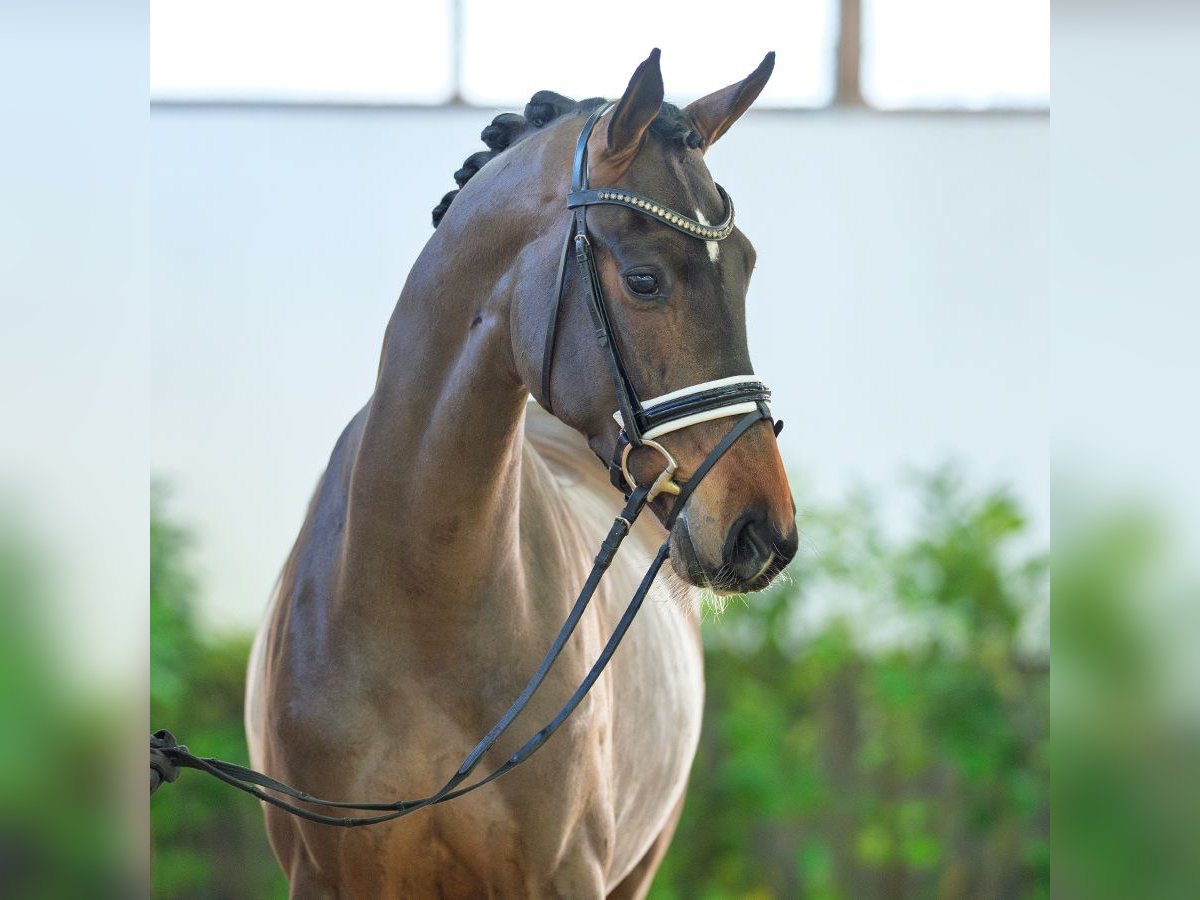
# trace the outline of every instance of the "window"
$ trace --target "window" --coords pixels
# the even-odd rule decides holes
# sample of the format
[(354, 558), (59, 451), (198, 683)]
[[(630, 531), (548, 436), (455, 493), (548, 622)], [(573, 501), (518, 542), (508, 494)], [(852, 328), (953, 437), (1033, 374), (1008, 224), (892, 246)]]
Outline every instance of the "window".
[(150, 82), (152, 99), (263, 101), (406, 102), (443, 103), (452, 96), (451, 46), (452, 26), (449, 4), (435, 0), (404, 3), (388, 0), (151, 0)]
[(605, 91), (618, 96), (633, 71), (655, 45), (661, 48), (667, 99), (687, 102), (747, 76), (770, 49), (778, 52), (776, 70), (760, 98), (758, 106), (819, 107), (829, 103), (833, 89), (833, 56), (837, 33), (836, 0), (799, 0), (787, 4), (769, 0), (744, 0), (734, 5), (704, 0), (683, 4), (647, 2), (643, 0), (609, 0), (585, 19), (564, 15), (565, 6), (555, 0), (524, 0), (518, 3), (498, 3), (493, 0), (463, 0), (462, 94), (469, 103), (520, 108), (536, 89), (549, 89), (580, 99)]
[(735, 5), (699, 0), (684, 5), (632, 0), (609, 0), (601, 7), (588, 8), (538, 0), (151, 0), (151, 99), (181, 101), (469, 104), (519, 110), (535, 90), (546, 88), (578, 98), (602, 92), (615, 96), (652, 46), (662, 47), (668, 99), (686, 102), (745, 76), (768, 49), (778, 51), (776, 70), (757, 106), (818, 109), (835, 101), (835, 82), (841, 82), (839, 100), (887, 110), (925, 109), (1045, 108), (1049, 98), (1049, 0), (741, 0)]
[(1049, 6), (1047, 0), (863, 0), (862, 89), (865, 102), (882, 109), (940, 108), (1045, 107), (1049, 99)]

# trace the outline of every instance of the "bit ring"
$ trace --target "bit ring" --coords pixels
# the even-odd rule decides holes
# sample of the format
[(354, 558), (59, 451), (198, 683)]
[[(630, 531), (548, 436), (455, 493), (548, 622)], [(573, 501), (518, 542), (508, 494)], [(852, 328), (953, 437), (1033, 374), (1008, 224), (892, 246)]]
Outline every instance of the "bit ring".
[[(674, 495), (680, 495), (680, 486), (672, 479), (678, 467), (676, 460), (662, 445), (653, 440), (643, 440), (639, 446), (645, 446), (656, 450), (666, 459), (666, 466), (651, 485), (647, 498), (647, 502), (652, 501), (658, 494), (663, 493)], [(621, 460), (621, 469), (627, 484), (631, 490), (637, 488), (637, 482), (628, 467), (628, 462), (631, 452), (634, 448), (634, 444), (626, 444), (623, 450)]]

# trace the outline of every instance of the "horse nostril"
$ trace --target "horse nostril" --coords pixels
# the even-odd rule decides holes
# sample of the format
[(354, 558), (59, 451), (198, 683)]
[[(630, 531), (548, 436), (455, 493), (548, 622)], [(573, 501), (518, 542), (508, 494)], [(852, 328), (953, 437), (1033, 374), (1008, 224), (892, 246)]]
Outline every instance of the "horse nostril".
[(770, 553), (769, 541), (763, 533), (763, 529), (758, 522), (749, 522), (744, 526), (738, 539), (736, 549), (740, 558), (754, 562), (765, 559)]
[(775, 553), (774, 533), (763, 510), (752, 510), (742, 515), (731, 530), (724, 551), (725, 564), (739, 579), (750, 580), (760, 577), (773, 561), (772, 557)]

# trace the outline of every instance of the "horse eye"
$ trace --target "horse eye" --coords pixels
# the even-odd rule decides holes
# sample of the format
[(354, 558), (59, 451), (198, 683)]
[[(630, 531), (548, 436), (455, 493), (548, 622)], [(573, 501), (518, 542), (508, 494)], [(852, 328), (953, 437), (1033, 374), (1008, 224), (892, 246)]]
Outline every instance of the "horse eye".
[(645, 296), (655, 295), (658, 291), (658, 284), (657, 279), (654, 275), (646, 273), (634, 273), (626, 276), (627, 283), (632, 291), (637, 294)]

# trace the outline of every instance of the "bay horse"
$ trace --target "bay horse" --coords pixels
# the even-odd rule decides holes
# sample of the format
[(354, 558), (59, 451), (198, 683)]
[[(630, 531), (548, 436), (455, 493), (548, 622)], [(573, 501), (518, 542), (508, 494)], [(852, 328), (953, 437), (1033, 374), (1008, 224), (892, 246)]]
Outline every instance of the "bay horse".
[[(773, 69), (773, 53), (747, 78), (681, 108), (665, 103), (657, 49), (635, 71), (622, 97), (606, 114), (551, 92), (538, 92), (522, 115), (501, 115), (482, 133), (490, 151), (472, 155), (455, 176), (461, 186), (434, 209), (435, 230), (407, 279), (386, 331), (374, 393), (337, 440), (255, 642), (248, 673), (246, 727), (254, 766), (317, 796), (341, 798), (419, 796), (439, 785), (520, 691), (570, 606), (619, 500), (603, 466), (621, 429), (613, 414), (618, 398), (577, 278), (559, 269), (573, 150), (578, 137), (594, 185), (649, 195), (690, 218), (689, 234), (617, 204), (596, 205), (588, 221), (597, 274), (630, 382), (643, 397), (751, 373), (743, 307), (756, 253), (739, 229), (706, 241), (729, 199), (709, 175), (703, 156), (756, 99)], [(658, 520), (639, 519), (549, 678), (487, 760), (496, 765), (555, 712), (587, 672), (671, 523), (671, 572), (660, 578), (607, 670), (542, 754), (484, 789), (396, 822), (350, 830), (301, 821), (266, 805), (268, 838), (296, 897), (639, 897), (645, 895), (677, 823), (702, 721), (703, 677), (697, 608), (702, 588), (721, 594), (761, 590), (786, 566), (796, 551), (795, 509), (769, 417), (753, 423), (699, 483), (675, 519), (667, 491), (649, 505)], [(727, 419), (698, 422), (660, 437), (682, 472), (694, 472), (727, 432)], [(640, 445), (628, 463), (631, 479), (652, 479), (660, 463)]]

